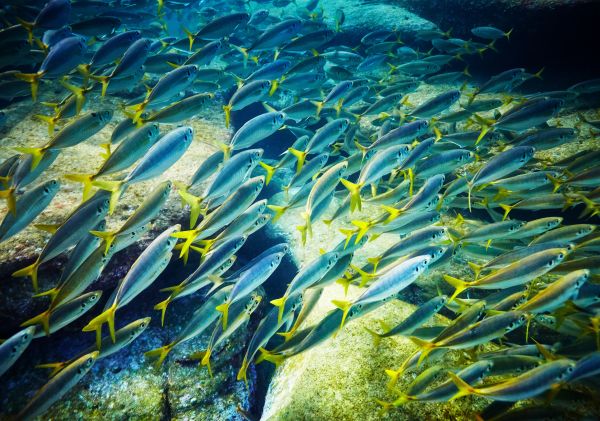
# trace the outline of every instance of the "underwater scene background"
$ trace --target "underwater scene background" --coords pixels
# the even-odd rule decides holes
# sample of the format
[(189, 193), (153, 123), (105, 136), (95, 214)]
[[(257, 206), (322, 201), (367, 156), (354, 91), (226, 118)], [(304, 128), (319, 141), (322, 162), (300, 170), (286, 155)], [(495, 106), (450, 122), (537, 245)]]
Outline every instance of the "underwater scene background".
[(597, 419), (600, 360), (600, 187), (600, 64), (596, 59), (598, 1), (361, 0), (158, 0), (81, 0), (5, 1), (0, 7), (0, 419), (278, 420)]

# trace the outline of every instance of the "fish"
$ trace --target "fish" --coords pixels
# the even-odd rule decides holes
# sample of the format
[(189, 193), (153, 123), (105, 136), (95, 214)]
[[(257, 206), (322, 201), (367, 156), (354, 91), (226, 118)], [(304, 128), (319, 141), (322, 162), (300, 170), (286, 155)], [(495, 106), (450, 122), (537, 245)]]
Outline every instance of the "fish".
[(103, 190), (110, 192), (110, 207), (109, 212), (111, 215), (116, 206), (118, 199), (121, 195), (126, 187), (130, 184), (151, 179), (161, 174), (178, 160), (186, 151), (189, 147), (193, 139), (194, 134), (192, 128), (184, 126), (173, 130), (163, 136), (155, 143), (150, 148), (138, 162), (125, 178), (117, 181), (101, 180), (92, 181), (92, 185), (98, 187)]
[(270, 277), (280, 264), (284, 254), (280, 252), (265, 256), (245, 271), (241, 273), (234, 284), (230, 294), (224, 302), (214, 308), (222, 314), (222, 321), (223, 329), (226, 329), (228, 324), (228, 315), (229, 309), (232, 304), (246, 296), (263, 283)]
[(219, 207), (209, 214), (193, 229), (188, 231), (183, 231), (177, 234), (177, 237), (185, 240), (181, 248), (180, 257), (187, 261), (190, 245), (197, 240), (201, 240), (208, 237), (231, 222), (252, 204), (264, 186), (265, 181), (263, 177), (254, 177), (247, 180), (236, 190), (231, 193)]
[(19, 331), (0, 344), (0, 376), (4, 374), (16, 361), (29, 346), (34, 336), (35, 331), (35, 327), (28, 327)]
[(109, 336), (103, 338), (101, 349), (97, 351), (95, 344), (83, 351), (80, 356), (72, 358), (66, 361), (39, 364), (35, 367), (52, 370), (50, 376), (53, 377), (71, 363), (75, 361), (82, 356), (96, 351), (99, 353), (96, 359), (105, 358), (117, 352), (126, 347), (144, 332), (150, 324), (151, 318), (147, 317), (133, 321), (115, 332), (116, 342), (113, 344)]
[(110, 336), (114, 344), (116, 340), (114, 324), (116, 310), (124, 306), (151, 284), (165, 268), (171, 256), (171, 251), (175, 245), (176, 239), (172, 237), (172, 234), (179, 231), (180, 227), (176, 225), (167, 229), (156, 238), (140, 255), (136, 260), (125, 277), (120, 282), (107, 303), (103, 312), (90, 321), (83, 329), (83, 331), (96, 331), (96, 340), (98, 349), (101, 349), (101, 331), (104, 323), (108, 324)]
[(486, 289), (494, 289), (505, 288), (525, 283), (553, 269), (561, 263), (567, 256), (568, 250), (564, 248), (554, 248), (533, 253), (506, 266), (491, 274), (470, 282), (462, 281), (449, 275), (444, 275), (444, 279), (455, 288), (455, 293), (451, 296), (450, 301), (463, 291), (471, 287)]
[(460, 391), (452, 398), (455, 399), (470, 394), (475, 394), (499, 401), (506, 401), (511, 402), (536, 396), (542, 393), (569, 376), (574, 369), (575, 363), (568, 360), (558, 360), (543, 364), (512, 379), (493, 386), (478, 388), (471, 387), (458, 376), (453, 373), (449, 373), (450, 377)]
[(33, 419), (37, 416), (44, 413), (53, 403), (60, 399), (80, 381), (94, 365), (99, 354), (98, 350), (84, 355), (71, 363), (55, 376), (50, 379), (42, 388), (38, 390), (34, 396), (20, 412), (17, 416), (20, 419)]
[(343, 311), (343, 316), (340, 325), (340, 330), (343, 326), (346, 318), (350, 310), (355, 306), (359, 308), (366, 304), (377, 301), (383, 301), (396, 294), (410, 284), (427, 269), (430, 261), (428, 256), (417, 256), (400, 263), (384, 275), (375, 283), (366, 290), (355, 301), (334, 300), (332, 303)]
[(339, 258), (339, 253), (335, 252), (325, 253), (320, 256), (301, 269), (290, 282), (286, 290), (284, 295), (280, 298), (272, 300), (270, 303), (279, 308), (278, 322), (281, 322), (285, 308), (285, 303), (289, 297), (300, 293), (309, 288), (321, 279), (337, 262)]
[(15, 212), (8, 212), (5, 216), (0, 224), (0, 242), (6, 241), (27, 227), (52, 201), (58, 192), (61, 186), (59, 180), (50, 180), (37, 186), (23, 194), (15, 203)]
[(109, 200), (101, 195), (96, 198), (93, 198), (76, 208), (56, 230), (46, 244), (34, 263), (24, 268), (13, 273), (12, 277), (30, 277), (32, 281), (34, 291), (38, 292), (38, 269), (41, 264), (50, 260), (62, 253), (72, 246), (88, 231), (98, 224), (107, 215), (109, 208)]

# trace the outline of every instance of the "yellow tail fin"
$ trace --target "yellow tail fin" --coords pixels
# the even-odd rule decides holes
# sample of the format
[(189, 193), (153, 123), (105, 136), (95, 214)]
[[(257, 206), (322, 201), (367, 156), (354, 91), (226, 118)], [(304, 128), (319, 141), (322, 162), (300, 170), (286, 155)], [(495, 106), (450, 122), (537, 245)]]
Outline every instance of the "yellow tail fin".
[[(154, 309), (157, 310), (161, 311), (161, 326), (164, 326), (164, 321), (167, 308), (170, 303), (173, 299), (174, 295), (173, 294), (168, 297), (168, 298), (154, 306)], [(179, 285), (175, 287), (174, 293), (176, 296), (175, 291), (177, 291), (177, 292), (181, 290), (181, 286)]]
[(448, 374), (453, 383), (455, 384), (459, 391), (449, 400), (452, 401), (461, 397), (469, 395), (473, 393), (476, 390), (462, 380), (459, 376), (452, 372), (448, 372)]
[(10, 214), (16, 215), (16, 203), (15, 190), (17, 190), (13, 187), (2, 191), (0, 191), (0, 198), (2, 199), (6, 199), (7, 201), (7, 207)]
[(397, 209), (393, 207), (384, 205), (380, 206), (383, 210), (389, 214), (389, 216), (384, 222), (384, 224), (387, 224), (393, 221), (404, 212), (403, 211), (402, 209)]
[(274, 306), (278, 307), (278, 323), (281, 323), (283, 317), (283, 313), (285, 306), (285, 305), (287, 298), (286, 296), (280, 297), (282, 298), (272, 300), (271, 302)]
[(373, 226), (371, 222), (367, 222), (358, 220), (354, 220), (350, 222), (357, 227), (358, 231), (356, 236), (355, 243), (356, 244), (364, 237), (372, 226)]
[(418, 360), (417, 365), (420, 365), (422, 361), (426, 358), (433, 349), (435, 349), (435, 344), (426, 341), (416, 337), (410, 336), (409, 338), (413, 343), (419, 347), (420, 351), (420, 355)]
[(272, 219), (273, 224), (274, 223), (282, 217), (285, 212), (285, 211), (290, 207), (286, 206), (267, 205), (268, 208), (274, 212), (275, 212), (275, 214)]
[(278, 168), (278, 166), (271, 166), (261, 161), (259, 164), (266, 172), (265, 184), (268, 185), (270, 182), (273, 176)]
[(54, 132), (55, 125), (58, 118), (57, 116), (48, 116), (39, 114), (32, 116), (35, 118), (45, 122), (48, 124), (48, 134), (51, 138), (53, 136)]
[(115, 340), (115, 328), (114, 321), (115, 315), (117, 308), (117, 303), (114, 303), (112, 306), (96, 317), (89, 322), (82, 330), (85, 332), (96, 331), (96, 340), (97, 346), (100, 351), (101, 347), (101, 332), (103, 324), (106, 323), (108, 324), (110, 336), (114, 344)]
[(249, 364), (246, 357), (244, 357), (242, 364), (239, 371), (238, 370), (237, 379), (238, 381), (242, 380), (247, 384), (248, 384), (247, 377), (247, 371)]
[(37, 96), (39, 84), (40, 79), (43, 77), (44, 73), (37, 72), (39, 73), (16, 73), (14, 76), (18, 79), (25, 81), (31, 84), (31, 91), (33, 102), (37, 102)]
[(145, 352), (144, 356), (151, 359), (157, 359), (154, 366), (158, 367), (162, 364), (168, 355), (176, 344), (175, 342), (169, 344), (153, 350)]
[(181, 247), (180, 254), (180, 258), (184, 259), (184, 265), (187, 261), (189, 256), (189, 250), (193, 242), (198, 235), (198, 231), (194, 230), (187, 231), (183, 231), (177, 232), (172, 234), (172, 237), (176, 238), (185, 239), (185, 241)]
[(473, 272), (476, 280), (478, 278), (483, 268), (483, 266), (475, 264), (476, 263), (471, 262), (467, 262), (467, 263)]
[(360, 191), (364, 184), (360, 183), (355, 184), (345, 179), (341, 178), (340, 180), (342, 183), (348, 190), (351, 196), (350, 207), (352, 213), (355, 209), (362, 210)]
[(365, 327), (365, 330), (373, 337), (374, 343), (374, 347), (377, 348), (380, 344), (381, 340), (383, 337), (382, 335), (372, 330)]
[(38, 290), (38, 270), (40, 263), (38, 260), (31, 265), (15, 272), (11, 275), (14, 277), (29, 277), (31, 278), (34, 291), (37, 292)]
[(288, 151), (297, 158), (296, 174), (300, 173), (304, 165), (307, 154), (305, 151), (300, 151), (293, 148), (289, 148)]
[(444, 280), (448, 283), (455, 288), (455, 292), (453, 294), (448, 300), (448, 302), (450, 302), (454, 300), (460, 293), (469, 288), (469, 284), (466, 282), (448, 275), (443, 275)]
[(35, 24), (32, 22), (28, 22), (24, 20), (17, 17), (16, 19), (21, 26), (27, 31), (28, 35), (28, 43), (31, 44), (33, 43), (33, 31)]
[(83, 184), (83, 201), (87, 201), (91, 197), (92, 189), (92, 183), (94, 179), (94, 175), (90, 174), (68, 174), (64, 177), (71, 181)]
[(211, 350), (210, 348), (205, 351), (203, 356), (201, 360), (201, 365), (203, 366), (207, 366), (208, 371), (211, 378), (213, 377), (212, 371), (210, 363)]
[(34, 298), (38, 298), (48, 296), (53, 300), (56, 295), (58, 294), (59, 289), (60, 288), (57, 287), (53, 288), (44, 292), (33, 295)]
[(34, 170), (38, 165), (44, 156), (46, 149), (42, 147), (42, 148), (23, 147), (19, 147), (14, 149), (18, 151), (25, 154), (29, 154), (32, 155), (32, 159), (31, 170)]
[(314, 101), (313, 103), (316, 107), (316, 117), (319, 117), (320, 113), (322, 110), (324, 106), (324, 102), (322, 101)]
[(225, 124), (226, 128), (229, 128), (230, 123), (232, 106), (230, 105), (224, 105), (223, 108), (225, 115)]
[(53, 377), (59, 372), (66, 366), (68, 365), (69, 361), (65, 361), (67, 362), (60, 362), (52, 363), (40, 364), (36, 365), (36, 368), (47, 369), (53, 370), (50, 372), (49, 377)]
[(507, 217), (514, 207), (514, 205), (510, 206), (511, 205), (506, 205), (500, 204), (500, 207), (505, 211), (503, 217), (502, 221), (506, 220)]
[(90, 75), (91, 78), (101, 83), (102, 84), (101, 97), (105, 97), (108, 86), (111, 79), (111, 77), (109, 76), (100, 76)]
[[(264, 348), (259, 348), (261, 354), (259, 358), (260, 361), (265, 360), (275, 364), (276, 368), (278, 368), (283, 362), (285, 358), (283, 355), (279, 355), (272, 353)], [(258, 359), (257, 362), (259, 362)]]
[(51, 312), (48, 310), (22, 323), (20, 327), (24, 327), (36, 325), (41, 325), (47, 337), (50, 334), (49, 329), (49, 321)]
[(340, 300), (332, 300), (332, 304), (333, 304), (341, 310), (343, 311), (343, 314), (340, 326), (340, 331), (343, 327), (349, 311), (352, 306), (352, 302), (348, 301)]
[(109, 208), (109, 214), (112, 215), (125, 185), (125, 183), (123, 180), (119, 181), (113, 181), (93, 180), (92, 185), (106, 191), (112, 192), (111, 193)]
[(203, 198), (195, 196), (187, 192), (188, 191), (178, 190), (179, 195), (181, 196), (182, 200), (190, 206), (190, 228), (195, 227), (198, 219), (201, 213), (201, 205), (203, 201)]
[(216, 307), (216, 310), (222, 313), (222, 317), (223, 329), (227, 329), (228, 319), (228, 312), (230, 304), (231, 303), (227, 302)]

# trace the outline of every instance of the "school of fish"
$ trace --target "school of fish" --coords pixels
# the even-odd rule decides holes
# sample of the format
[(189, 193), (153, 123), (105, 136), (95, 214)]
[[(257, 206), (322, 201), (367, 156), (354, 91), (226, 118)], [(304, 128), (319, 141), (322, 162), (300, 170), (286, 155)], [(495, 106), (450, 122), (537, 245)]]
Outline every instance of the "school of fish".
[[(151, 323), (163, 325), (181, 298), (195, 293), (199, 306), (185, 325), (167, 344), (144, 355), (158, 367), (179, 344), (205, 333), (210, 336), (205, 350), (192, 356), (211, 371), (211, 357), (239, 329), (244, 329), (255, 311), (263, 315), (245, 351), (237, 379), (246, 382), (249, 365), (264, 361), (280, 363), (329, 339), (349, 323), (402, 296), (407, 287), (436, 272), (438, 295), (427, 297), (412, 315), (395, 326), (371, 326), (374, 347), (393, 335), (407, 336), (417, 347), (400, 367), (389, 367), (389, 400), (379, 402), (384, 412), (415, 402), (447, 402), (468, 395), (480, 395), (492, 402), (479, 419), (515, 419), (551, 411), (547, 405), (570, 393), (584, 393), (600, 372), (600, 240), (595, 222), (600, 211), (600, 150), (583, 150), (558, 161), (543, 152), (572, 143), (600, 129), (600, 121), (582, 113), (570, 127), (560, 124), (561, 114), (575, 114), (581, 97), (600, 94), (600, 79), (588, 80), (562, 90), (523, 94), (521, 88), (544, 75), (521, 68), (510, 69), (479, 82), (470, 75), (469, 65), (510, 47), (511, 28), (476, 27), (467, 41), (442, 30), (421, 31), (405, 43), (399, 32), (376, 29), (350, 45), (344, 37), (344, 11), (326, 17), (318, 0), (229, 1), (147, 0), (66, 0), (32, 1), (28, 6), (9, 0), (2, 8), (1, 49), (0, 97), (7, 102), (46, 100), (51, 113), (38, 117), (48, 124), (48, 137), (15, 149), (0, 162), (0, 196), (7, 208), (0, 224), (0, 242), (7, 242), (35, 222), (65, 184), (81, 190), (82, 202), (55, 225), (36, 225), (52, 234), (33, 262), (12, 275), (31, 280), (35, 300), (47, 300), (47, 310), (22, 322), (22, 329), (0, 344), (0, 377), (40, 337), (52, 334), (81, 317), (89, 320), (82, 331), (96, 333), (88, 349), (66, 361), (40, 365), (53, 371), (51, 377), (16, 417), (29, 420), (43, 413), (77, 384), (97, 361), (131, 344)], [(166, 180), (150, 191), (119, 229), (106, 230), (106, 223), (130, 185), (157, 178), (176, 163), (196, 140), (190, 123), (207, 104), (222, 104), (222, 118), (228, 128), (247, 106), (260, 104), (265, 110), (242, 125), (199, 165), (191, 180)], [(235, 255), (254, 233), (293, 211), (303, 216), (292, 243), (321, 249), (320, 255), (289, 275), (282, 297), (268, 297), (263, 286), (292, 248), (285, 242), (271, 246), (242, 265)], [(113, 291), (92, 290), (113, 256), (148, 234), (169, 197), (180, 196), (190, 226), (173, 225), (154, 237)], [(70, 174), (61, 180), (42, 177), (63, 151), (87, 141), (111, 122), (118, 122), (102, 152), (103, 161), (94, 174)], [(200, 254), (200, 264), (190, 275), (162, 291), (165, 300), (156, 303), (157, 313), (123, 326), (117, 314), (159, 277), (169, 265), (185, 265), (190, 254)], [(336, 283), (362, 289), (353, 300), (341, 293), (324, 319), (308, 327), (305, 322), (325, 287)], [(52, 290), (39, 291), (38, 273), (45, 263), (67, 252), (69, 258)], [(264, 148), (285, 130), (295, 138), (278, 159), (269, 158)], [(316, 228), (342, 231), (338, 245), (321, 244), (312, 238)], [(363, 245), (385, 239), (393, 244), (374, 256), (364, 256)], [(417, 93), (429, 86), (445, 87), (424, 99)], [(274, 17), (264, 4), (295, 11)], [(397, 382), (410, 372), (414, 379), (408, 388), (398, 388)], [(448, 325), (430, 324), (439, 312), (449, 317)], [(280, 193), (264, 198), (264, 188), (272, 182)], [(185, 26), (172, 28), (174, 15), (187, 17)], [(103, 309), (94, 307), (102, 295), (111, 294)], [(117, 110), (103, 101), (115, 97), (123, 106)], [(444, 360), (446, 355), (460, 355), (455, 366)]]

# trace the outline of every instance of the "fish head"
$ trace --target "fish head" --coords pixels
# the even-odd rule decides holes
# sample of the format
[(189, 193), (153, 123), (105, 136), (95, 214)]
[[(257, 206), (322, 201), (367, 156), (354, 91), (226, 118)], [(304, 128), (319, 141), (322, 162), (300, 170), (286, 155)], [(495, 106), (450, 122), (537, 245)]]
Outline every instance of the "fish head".
[(260, 82), (260, 91), (264, 94), (270, 91), (272, 83), (269, 80), (265, 80)]
[(255, 203), (256, 209), (259, 214), (263, 213), (266, 208), (267, 204), (267, 200), (265, 199)]
[(526, 314), (522, 312), (519, 312), (515, 311), (514, 313), (509, 316), (513, 316), (513, 320), (509, 323), (505, 329), (506, 332), (509, 332), (523, 325), (525, 322), (527, 318)]
[(347, 321), (352, 319), (361, 315), (363, 310), (363, 306), (362, 302), (357, 304), (353, 305), (350, 309), (346, 318)]
[(269, 221), (272, 217), (272, 214), (267, 213), (262, 215), (254, 222), (254, 226), (255, 228), (259, 228), (269, 222)]
[(436, 241), (446, 236), (446, 227), (440, 227), (436, 229), (432, 232), (431, 240), (433, 241)]
[(246, 305), (245, 307), (245, 311), (248, 315), (249, 314), (253, 313), (261, 302), (263, 297), (257, 293), (253, 292), (249, 301)]
[(82, 376), (95, 362), (99, 355), (99, 351), (95, 351), (89, 354), (88, 354), (86, 359), (84, 363), (77, 369), (77, 373)]
[(155, 139), (158, 137), (159, 133), (159, 124), (157, 123), (150, 123), (146, 128), (146, 134), (148, 139)]
[(136, 323), (136, 325), (131, 334), (132, 337), (135, 337), (142, 333), (149, 325), (151, 321), (151, 317), (144, 317), (146, 318), (139, 319)]
[(349, 119), (345, 118), (344, 119), (340, 119), (340, 120), (338, 123), (338, 131), (341, 133), (343, 133), (348, 127), (350, 123)]
[(251, 166), (254, 166), (262, 157), (264, 153), (264, 150), (259, 148), (257, 149), (255, 149), (250, 152), (250, 162)]
[(519, 156), (518, 158), (519, 162), (524, 163), (528, 161), (533, 157), (535, 150), (535, 148), (531, 147), (523, 147), (523, 151), (522, 152)]
[(591, 224), (586, 224), (588, 225), (583, 225), (582, 227), (578, 229), (577, 234), (578, 237), (582, 237), (588, 235), (593, 232), (596, 228), (596, 226)]
[(335, 265), (339, 259), (340, 255), (338, 252), (334, 252), (329, 254), (326, 264), (326, 268), (329, 269)]
[(283, 251), (278, 253), (274, 254), (269, 265), (271, 267), (269, 268), (274, 268), (278, 265), (279, 265), (284, 255)]
[(110, 203), (110, 199), (109, 198), (105, 198), (105, 199), (98, 202), (96, 209), (96, 215), (100, 216), (104, 215), (108, 212)]
[(557, 249), (559, 250), (555, 252), (549, 253), (550, 255), (546, 264), (547, 268), (552, 268), (556, 266), (562, 262), (567, 255), (568, 252), (567, 249)]
[(102, 296), (102, 291), (95, 291), (91, 293), (90, 293), (86, 300), (81, 304), (82, 310), (83, 312), (92, 306), (93, 306), (99, 301), (101, 296)]
[(525, 225), (525, 222), (521, 221), (511, 221), (511, 222), (508, 227), (508, 232), (511, 233), (517, 232), (519, 230)]
[(11, 355), (16, 355), (22, 353), (23, 349), (27, 347), (33, 338), (36, 330), (36, 325), (27, 328), (18, 333), (19, 336), (16, 341), (12, 343), (12, 347), (10, 350)]
[(244, 244), (247, 238), (247, 236), (245, 235), (243, 235), (238, 238), (234, 240), (233, 245), (233, 250), (238, 251)]
[(183, 142), (181, 142), (185, 145), (189, 145), (192, 142), (193, 138), (193, 129), (190, 127), (184, 127), (183, 130)]
[(57, 180), (50, 180), (44, 185), (43, 192), (44, 195), (54, 195), (60, 188), (60, 182)]
[(440, 258), (441, 258), (444, 253), (445, 253), (446, 249), (442, 247), (435, 247), (429, 255), (431, 259), (432, 262), (436, 261)]
[(273, 117), (272, 123), (274, 127), (281, 127), (284, 123), (287, 117), (285, 113), (281, 112), (277, 112)]
[(590, 273), (589, 269), (582, 269), (582, 270), (575, 272), (579, 274), (575, 277), (577, 278), (574, 284), (574, 288), (577, 290), (585, 283), (589, 280), (590, 274)]
[(89, 114), (93, 117), (92, 118), (96, 119), (101, 123), (105, 123), (111, 120), (113, 115), (113, 111), (111, 110), (102, 110), (97, 112), (92, 112)]

